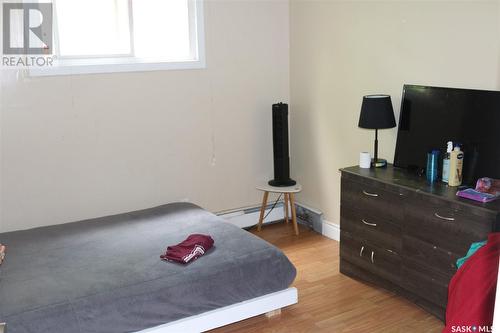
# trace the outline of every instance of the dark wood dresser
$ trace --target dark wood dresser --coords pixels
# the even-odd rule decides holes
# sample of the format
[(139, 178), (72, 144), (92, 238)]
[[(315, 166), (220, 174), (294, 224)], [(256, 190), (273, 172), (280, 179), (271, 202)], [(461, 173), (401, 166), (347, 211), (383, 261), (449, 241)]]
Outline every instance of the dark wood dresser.
[(381, 286), (406, 297), (444, 321), (448, 284), (456, 269), (456, 260), (465, 256), (472, 242), (486, 240), (488, 233), (499, 230), (498, 218), (500, 210), (500, 200), (487, 204), (483, 204), (456, 197), (457, 188), (452, 188), (440, 183), (429, 185), (425, 178), (410, 174), (403, 170), (389, 166), (387, 168), (367, 169), (352, 167), (341, 169), (341, 216), (340, 271), (345, 275)]

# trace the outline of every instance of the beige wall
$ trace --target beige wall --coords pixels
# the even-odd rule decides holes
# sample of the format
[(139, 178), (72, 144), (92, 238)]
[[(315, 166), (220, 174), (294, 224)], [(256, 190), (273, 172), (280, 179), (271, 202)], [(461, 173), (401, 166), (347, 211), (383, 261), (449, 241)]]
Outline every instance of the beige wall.
[(289, 10), (287, 1), (207, 1), (206, 6), (207, 69), (197, 70), (29, 78), (1, 72), (2, 83), (0, 111), (1, 153), (0, 231), (4, 231), (65, 222), (148, 207), (187, 198), (213, 211), (257, 204), (260, 199), (254, 187), (256, 182), (270, 178), (272, 173), (272, 159), (270, 114), (272, 102), (289, 100)]
[[(1, 73), (0, 106), (0, 231), (4, 231), (64, 222), (141, 208), (187, 198), (215, 211), (257, 204), (260, 200), (253, 184), (272, 176), (270, 105), (279, 100), (287, 101), (291, 93), (291, 149), (292, 175), (305, 186), (300, 201), (325, 212), (326, 219), (338, 224), (339, 204), (339, 167), (357, 164), (358, 152), (372, 149), (373, 132), (356, 128), (361, 98), (364, 94), (381, 92), (392, 94), (397, 117), (402, 85), (406, 83), (493, 89), (499, 89), (499, 1), (291, 1), (290, 8), (286, 0), (210, 1), (206, 3), (207, 70), (196, 70), (33, 78)], [(380, 138), (380, 154), (392, 161), (397, 130), (384, 130)]]
[[(499, 88), (499, 13), (498, 1), (310, 1), (292, 0), (290, 8), (291, 81), (292, 173), (304, 186), (304, 192), (297, 198), (302, 202), (322, 210), (327, 220), (338, 224), (339, 218), (339, 197), (340, 179), (339, 168), (357, 164), (360, 151), (372, 151), (374, 131), (358, 129), (357, 124), (362, 96), (371, 93), (386, 93), (391, 95), (396, 113), (398, 118), (403, 83), (444, 86), (495, 89)], [(395, 147), (396, 129), (380, 131), (380, 156), (392, 161)]]

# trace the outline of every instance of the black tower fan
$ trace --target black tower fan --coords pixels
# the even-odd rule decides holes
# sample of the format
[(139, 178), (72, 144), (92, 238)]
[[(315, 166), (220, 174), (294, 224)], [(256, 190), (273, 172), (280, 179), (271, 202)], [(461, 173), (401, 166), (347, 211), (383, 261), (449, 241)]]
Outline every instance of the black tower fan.
[(282, 187), (295, 185), (296, 181), (292, 180), (290, 177), (289, 152), (288, 114), (288, 104), (280, 103), (272, 105), (273, 138), (274, 168), (274, 180), (269, 181), (269, 185)]

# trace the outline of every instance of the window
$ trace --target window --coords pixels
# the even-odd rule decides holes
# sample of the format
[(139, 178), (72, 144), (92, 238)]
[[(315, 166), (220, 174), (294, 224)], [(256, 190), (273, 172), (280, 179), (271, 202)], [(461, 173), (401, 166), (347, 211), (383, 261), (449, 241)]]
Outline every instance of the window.
[(66, 0), (56, 0), (55, 6), (56, 44), (57, 56), (61, 58), (73, 57), (78, 58), (95, 57), (132, 56), (132, 41), (131, 37), (132, 19), (129, 10), (128, 0), (86, 0), (82, 1)]
[(53, 67), (45, 69), (34, 69), (36, 75), (70, 74), (170, 69), (199, 68), (204, 67), (203, 19), (202, 0), (53, 0), (54, 10), (54, 24), (55, 58)]

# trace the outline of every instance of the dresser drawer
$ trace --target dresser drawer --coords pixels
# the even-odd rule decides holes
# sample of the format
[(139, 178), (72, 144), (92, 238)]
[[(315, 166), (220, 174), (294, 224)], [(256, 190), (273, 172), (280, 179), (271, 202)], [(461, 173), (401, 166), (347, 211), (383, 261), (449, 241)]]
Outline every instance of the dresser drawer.
[(362, 239), (381, 248), (391, 250), (400, 254), (402, 241), (401, 236), (401, 228), (398, 224), (391, 222), (387, 219), (383, 218), (361, 209), (355, 210), (346, 205), (341, 205), (341, 229), (350, 233), (359, 239)]
[(441, 307), (445, 308), (447, 303), (448, 287), (449, 281), (448, 277), (439, 274), (422, 266), (414, 265), (410, 262), (406, 262), (401, 269), (402, 281), (402, 286), (409, 291)]
[(419, 199), (405, 205), (405, 222), (403, 228), (404, 233), (424, 241), (440, 248), (457, 254), (461, 256), (465, 255), (471, 243), (484, 240), (487, 238), (488, 233), (492, 232), (495, 220), (495, 215), (485, 215), (475, 214), (470, 209), (456, 205), (452, 205), (444, 201), (436, 204), (429, 200)]
[(378, 186), (373, 184), (354, 181), (348, 179), (342, 178), (341, 185), (341, 205), (357, 210), (361, 210), (365, 213), (375, 216), (383, 217), (396, 222), (401, 220), (405, 214), (401, 204), (402, 198), (399, 193), (390, 191), (381, 184)]
[(394, 283), (398, 283), (401, 277), (400, 274), (401, 260), (399, 255), (385, 249), (380, 248), (362, 240), (356, 238), (351, 234), (347, 232), (341, 231), (340, 254), (342, 258), (366, 270)]
[(406, 260), (411, 260), (418, 263), (423, 267), (427, 267), (438, 271), (450, 279), (456, 272), (456, 261), (465, 255), (460, 255), (413, 237), (406, 235), (403, 236), (402, 257)]

